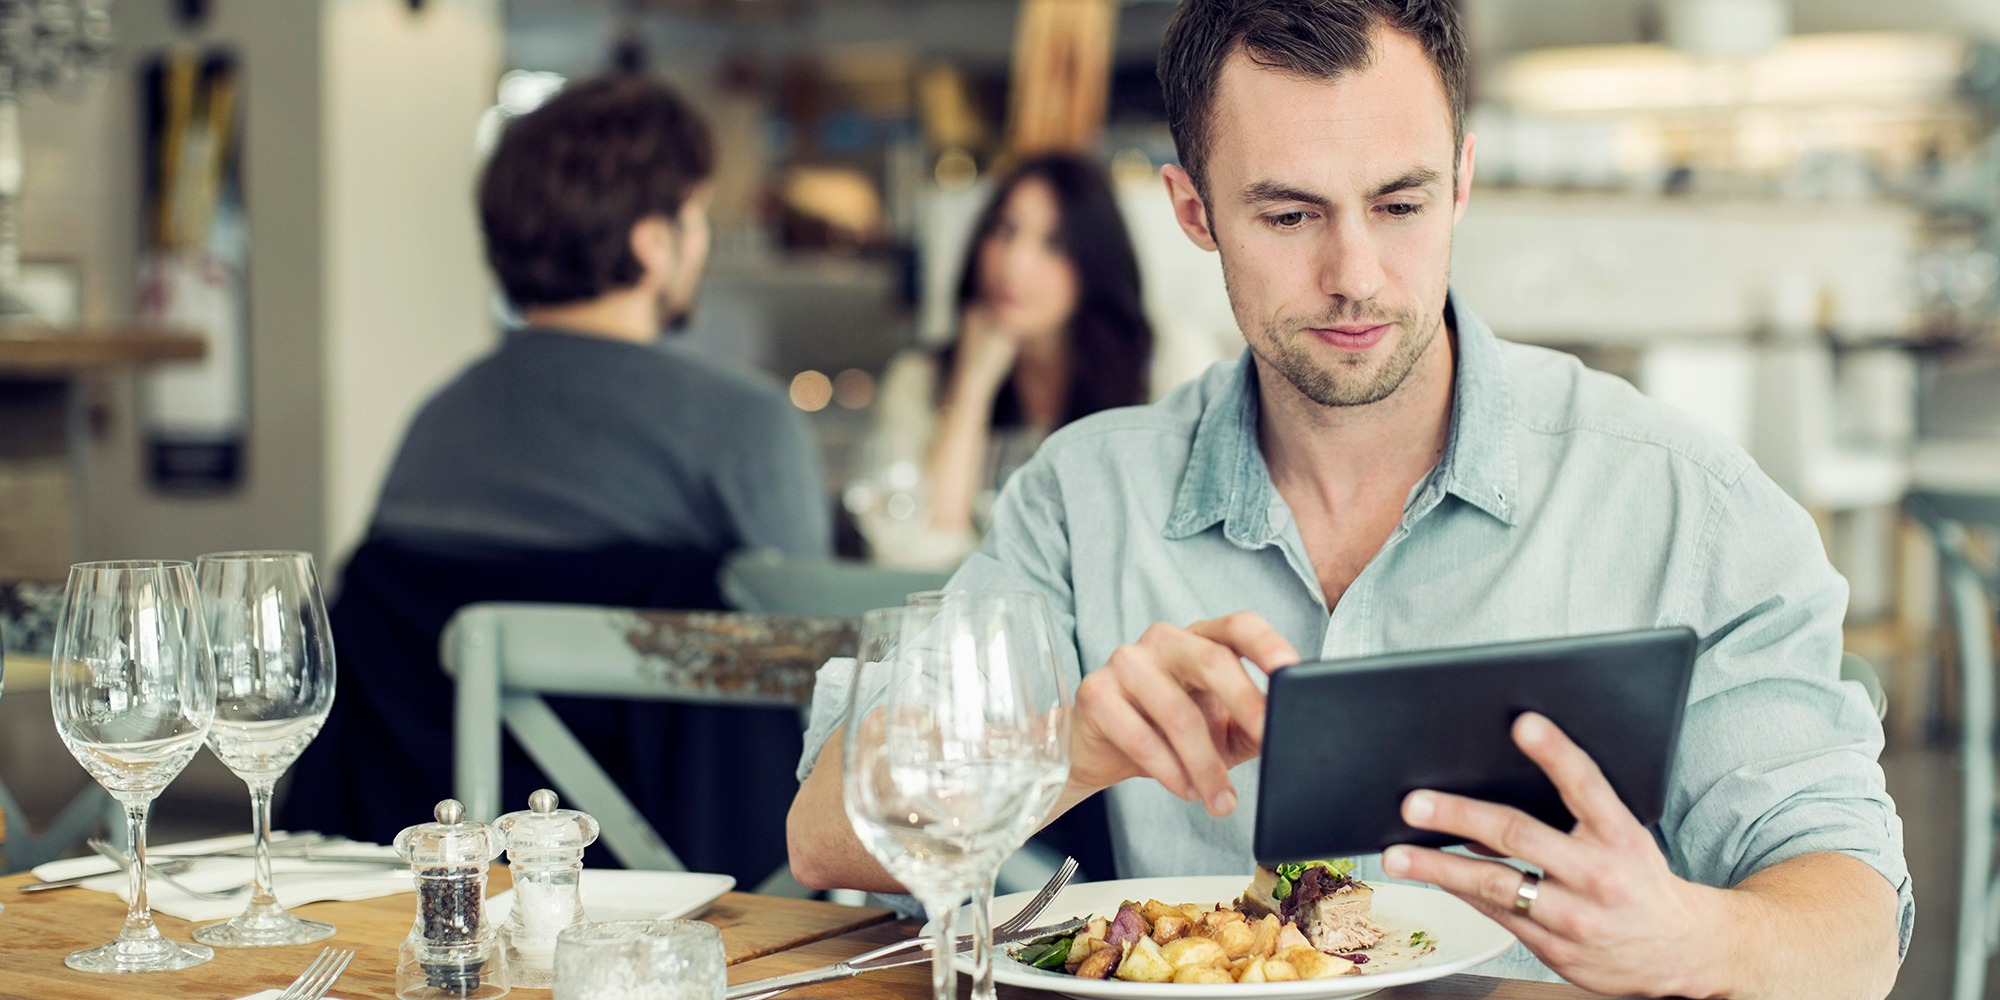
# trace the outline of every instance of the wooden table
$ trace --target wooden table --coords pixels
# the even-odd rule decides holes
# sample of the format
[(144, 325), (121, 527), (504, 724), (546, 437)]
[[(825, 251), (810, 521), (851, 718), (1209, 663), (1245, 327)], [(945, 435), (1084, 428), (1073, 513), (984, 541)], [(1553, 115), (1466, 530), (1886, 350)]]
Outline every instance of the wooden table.
[[(136, 1000), (149, 997), (176, 1000), (228, 1000), (287, 985), (328, 944), (354, 949), (358, 953), (333, 993), (340, 998), (393, 998), (398, 947), (413, 925), (416, 897), (413, 892), (353, 902), (328, 901), (297, 908), (301, 915), (335, 924), (340, 932), (324, 943), (268, 949), (217, 949), (214, 960), (186, 971), (135, 975), (86, 974), (67, 969), (62, 960), (67, 953), (111, 941), (121, 926), (127, 906), (111, 894), (77, 888), (28, 894), (17, 887), (35, 878), (25, 873), (0, 882), (0, 1000)], [(730, 893), (716, 902), (703, 917), (720, 928), (730, 963), (745, 962), (891, 920), (893, 914), (879, 909), (845, 907), (827, 903)], [(173, 940), (188, 941), (194, 923), (156, 913), (159, 929)], [(505, 867), (495, 867), (489, 890), (499, 892), (510, 884)], [(521, 995), (547, 998), (548, 992), (528, 990)]]
[[(73, 973), (61, 961), (68, 952), (110, 941), (119, 928), (126, 907), (115, 896), (79, 889), (25, 895), (16, 888), (33, 877), (23, 874), (0, 883), (0, 1000), (171, 998), (175, 1000), (226, 1000), (285, 985), (317, 954), (321, 944), (254, 950), (218, 949), (214, 961), (180, 972), (125, 976)], [(737, 893), (724, 895), (702, 918), (721, 928), (733, 983), (817, 967), (917, 933), (915, 921), (894, 922), (887, 911)], [(299, 908), (300, 914), (335, 924), (341, 931), (327, 943), (355, 949), (358, 954), (334, 993), (341, 998), (393, 998), (397, 948), (413, 920), (415, 896), (409, 893), (363, 901), (318, 903)], [(1593, 995), (1569, 986), (1460, 976), (1374, 994), (1380, 1000), (1580, 1000)], [(916, 965), (794, 991), (788, 1000), (928, 1000), (929, 967)], [(159, 926), (172, 939), (188, 941), (190, 922), (160, 915)], [(1053, 995), (1002, 987), (1001, 1000), (1053, 1000)], [(505, 868), (495, 868), (493, 892), (507, 886)], [(547, 997), (546, 991), (519, 990), (524, 998)]]

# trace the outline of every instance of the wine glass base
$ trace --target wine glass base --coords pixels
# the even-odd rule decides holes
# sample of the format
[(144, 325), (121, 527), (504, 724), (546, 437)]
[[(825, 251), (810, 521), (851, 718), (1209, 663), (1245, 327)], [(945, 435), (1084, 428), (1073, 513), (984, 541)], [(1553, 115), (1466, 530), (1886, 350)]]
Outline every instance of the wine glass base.
[(245, 913), (225, 922), (199, 927), (192, 935), (200, 943), (217, 947), (234, 948), (278, 947), (316, 942), (333, 936), (337, 931), (333, 925), (299, 918), (287, 912), (266, 914)]
[(99, 947), (71, 953), (64, 960), (70, 969), (92, 973), (136, 973), (181, 970), (202, 964), (214, 958), (212, 949), (196, 944), (181, 943), (160, 938), (116, 941)]

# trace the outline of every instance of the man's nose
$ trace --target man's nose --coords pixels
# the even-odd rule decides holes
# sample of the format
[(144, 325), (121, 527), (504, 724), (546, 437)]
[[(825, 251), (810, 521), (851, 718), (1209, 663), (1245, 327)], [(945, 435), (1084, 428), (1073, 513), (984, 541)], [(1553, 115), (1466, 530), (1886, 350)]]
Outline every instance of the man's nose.
[(1386, 281), (1379, 249), (1363, 218), (1344, 213), (1328, 229), (1326, 238), (1319, 249), (1320, 257), (1318, 271), (1321, 292), (1330, 297), (1343, 297), (1353, 301), (1366, 301), (1374, 298), (1382, 289)]

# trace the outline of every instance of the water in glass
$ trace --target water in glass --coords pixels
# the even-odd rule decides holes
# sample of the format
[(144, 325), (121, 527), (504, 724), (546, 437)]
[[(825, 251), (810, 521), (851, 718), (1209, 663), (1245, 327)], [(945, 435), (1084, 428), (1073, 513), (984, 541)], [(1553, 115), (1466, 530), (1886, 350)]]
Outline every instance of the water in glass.
[[(922, 902), (934, 923), (933, 991), (937, 1000), (952, 1000), (950, 913), (967, 894), (987, 898), (998, 866), (1043, 822), (1067, 778), (1069, 689), (1050, 645), (1046, 612), (1035, 595), (990, 591), (959, 591), (927, 596), (902, 608), (874, 611), (865, 616), (845, 734), (844, 804), (863, 847)], [(991, 998), (991, 929), (984, 908), (975, 905), (974, 990), (980, 1000)]]
[(725, 954), (719, 930), (712, 925), (696, 920), (634, 920), (579, 923), (559, 933), (554, 956), (552, 1000), (722, 1000), (726, 986)]

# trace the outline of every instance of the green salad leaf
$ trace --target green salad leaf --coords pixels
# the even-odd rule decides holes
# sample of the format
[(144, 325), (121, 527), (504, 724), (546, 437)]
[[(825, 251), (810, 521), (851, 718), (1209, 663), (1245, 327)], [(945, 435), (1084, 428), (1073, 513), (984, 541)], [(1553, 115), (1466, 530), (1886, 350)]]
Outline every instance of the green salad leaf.
[(1277, 878), (1272, 894), (1274, 899), (1281, 900), (1289, 898), (1297, 881), (1307, 869), (1314, 867), (1325, 867), (1337, 876), (1347, 876), (1355, 869), (1355, 861), (1347, 858), (1338, 858), (1276, 865), (1273, 870)]
[(1045, 951), (1028, 963), (1033, 967), (1041, 969), (1051, 969), (1063, 966), (1068, 956), (1074, 938), (1062, 938), (1048, 945)]

